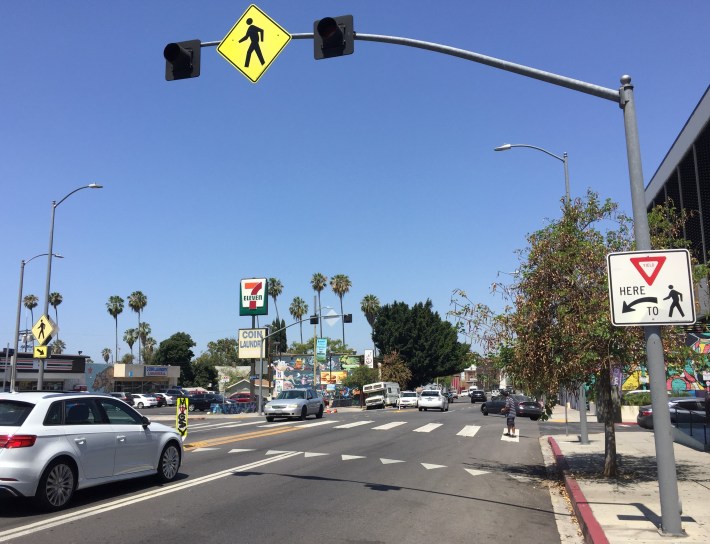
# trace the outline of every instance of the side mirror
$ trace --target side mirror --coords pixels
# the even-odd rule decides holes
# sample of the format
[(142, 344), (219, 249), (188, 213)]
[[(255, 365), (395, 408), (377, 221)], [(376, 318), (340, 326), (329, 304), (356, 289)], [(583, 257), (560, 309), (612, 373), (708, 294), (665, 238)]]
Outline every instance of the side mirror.
[(146, 416), (142, 416), (141, 420), (142, 424), (143, 427), (145, 428), (149, 426), (151, 422), (149, 418)]

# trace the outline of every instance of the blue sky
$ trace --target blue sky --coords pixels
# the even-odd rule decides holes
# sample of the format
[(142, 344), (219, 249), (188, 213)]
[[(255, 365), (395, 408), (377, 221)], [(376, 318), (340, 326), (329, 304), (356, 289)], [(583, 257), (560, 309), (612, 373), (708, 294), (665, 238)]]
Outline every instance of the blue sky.
[[(13, 345), (20, 261), (47, 251), (51, 204), (76, 188), (96, 181), (104, 189), (76, 193), (56, 209), (54, 249), (66, 258), (53, 262), (51, 290), (64, 295), (59, 311), (60, 336), (71, 354), (80, 350), (99, 361), (102, 347), (114, 348), (114, 321), (105, 309), (108, 297), (140, 290), (149, 298), (143, 315), (158, 343), (179, 330), (192, 335), (199, 355), (210, 341), (234, 335), (252, 321), (238, 315), (239, 279), (250, 277), (278, 277), (285, 287), (277, 305), (283, 318), (295, 295), (313, 306), (312, 273), (347, 274), (353, 283), (343, 307), (355, 317), (346, 328), (346, 342), (360, 353), (370, 345), (370, 330), (359, 308), (363, 296), (372, 292), (385, 304), (396, 300), (413, 304), (430, 298), (442, 317), (448, 310), (452, 289), (463, 288), (472, 299), (495, 306), (501, 303), (489, 290), (499, 271), (515, 271), (526, 235), (558, 217), (565, 188), (562, 163), (532, 149), (492, 150), (505, 142), (536, 145), (559, 155), (568, 152), (572, 197), (582, 196), (589, 187), (631, 212), (622, 112), (614, 103), (456, 58), (403, 46), (357, 41), (353, 56), (315, 61), (311, 40), (293, 40), (254, 85), (211, 48), (202, 48), (202, 76), (187, 81), (165, 82), (163, 47), (174, 40), (220, 41), (250, 4), (231, 1), (137, 1), (5, 2), (0, 27), (5, 45), (3, 83), (0, 87), (0, 180), (2, 248), (0, 274), (0, 343)], [(314, 19), (352, 13), (356, 32), (406, 37), (448, 45), (616, 89), (623, 74), (630, 74), (634, 83), (645, 181), (650, 179), (708, 85), (710, 3), (703, 1), (399, 1), (263, 1), (256, 4), (290, 33), (311, 32)], [(47, 260), (39, 258), (26, 265), (23, 291), (41, 297), (35, 321), (43, 304)], [(127, 308), (119, 318), (119, 333), (137, 325), (137, 316)], [(338, 298), (328, 288), (321, 303), (338, 308)], [(22, 326), (32, 326), (28, 311), (22, 311)], [(289, 330), (289, 342), (299, 337), (296, 326)], [(340, 326), (327, 331), (339, 338)], [(121, 341), (119, 356), (129, 350)]]

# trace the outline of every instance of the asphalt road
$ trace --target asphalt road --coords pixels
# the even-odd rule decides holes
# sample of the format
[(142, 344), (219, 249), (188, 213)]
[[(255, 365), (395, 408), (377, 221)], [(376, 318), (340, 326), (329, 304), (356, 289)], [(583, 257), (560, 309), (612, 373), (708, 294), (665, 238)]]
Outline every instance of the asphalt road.
[[(518, 418), (520, 438), (503, 437), (505, 422), (503, 416), (482, 416), (479, 405), (456, 401), (448, 413), (386, 410), (329, 414), (319, 421), (267, 423), (261, 418), (192, 417), (180, 479), (163, 487), (150, 478), (79, 491), (71, 508), (54, 515), (37, 515), (26, 501), (0, 501), (0, 543), (11, 540), (26, 544), (151, 542), (179, 539), (183, 541), (303, 542), (334, 540), (357, 543), (400, 542), (416, 543), (526, 540), (526, 544), (560, 542), (539, 444), (540, 423)], [(174, 413), (171, 408), (144, 410), (149, 417)]]

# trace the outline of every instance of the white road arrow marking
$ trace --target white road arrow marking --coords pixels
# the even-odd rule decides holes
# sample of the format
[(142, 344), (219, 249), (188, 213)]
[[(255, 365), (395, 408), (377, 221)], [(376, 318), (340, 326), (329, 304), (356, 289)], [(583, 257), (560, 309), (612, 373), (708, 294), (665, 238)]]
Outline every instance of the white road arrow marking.
[(330, 455), (327, 453), (323, 453), (309, 452), (305, 452), (304, 455), (306, 457), (312, 457), (323, 456)]
[(292, 451), (272, 450), (268, 450), (265, 455), (269, 456), (270, 455), (278, 455), (290, 453), (294, 453)]
[(238, 453), (252, 451), (256, 451), (253, 449), (232, 449), (227, 453)]
[(383, 464), (387, 464), (402, 463), (406, 461), (401, 460), (396, 460), (390, 459), (380, 458), (380, 460), (382, 463)]
[(446, 468), (446, 466), (442, 465), (433, 464), (425, 463), (421, 463), (422, 466), (428, 470), (440, 468)]
[(473, 476), (484, 475), (482, 474), (487, 474), (490, 472), (486, 471), (471, 469), (465, 469), (467, 472)]
[(349, 455), (342, 454), (344, 455), (341, 455), (342, 460), (347, 461), (345, 460), (363, 459), (367, 457), (363, 456)]

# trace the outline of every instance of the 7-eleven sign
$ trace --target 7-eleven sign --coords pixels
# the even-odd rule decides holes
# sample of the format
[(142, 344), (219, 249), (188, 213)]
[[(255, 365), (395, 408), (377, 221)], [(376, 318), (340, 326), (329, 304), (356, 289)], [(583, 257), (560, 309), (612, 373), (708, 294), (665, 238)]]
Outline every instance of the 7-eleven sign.
[(264, 278), (250, 278), (241, 280), (240, 289), (240, 316), (259, 315), (268, 315), (268, 293), (267, 280)]

